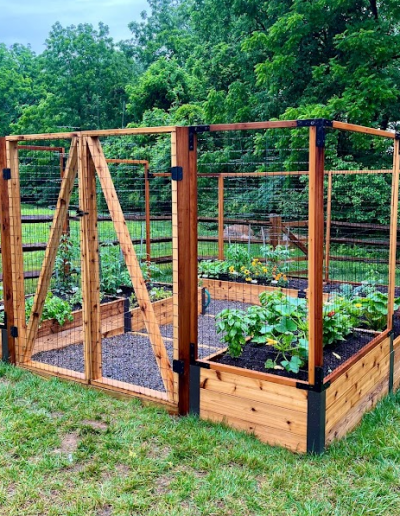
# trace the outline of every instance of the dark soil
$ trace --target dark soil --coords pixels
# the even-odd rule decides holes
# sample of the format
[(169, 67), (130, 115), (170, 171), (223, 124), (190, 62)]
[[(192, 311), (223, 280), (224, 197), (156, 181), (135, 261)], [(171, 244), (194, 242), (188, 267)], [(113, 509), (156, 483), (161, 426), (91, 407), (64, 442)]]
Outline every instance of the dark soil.
[[(115, 337), (102, 339), (103, 376), (109, 378), (163, 391), (164, 387), (156, 362), (152, 348), (144, 327), (139, 335), (132, 333), (126, 333)], [(225, 308), (236, 308), (246, 310), (250, 305), (240, 302), (211, 300), (205, 315), (199, 316), (198, 337), (198, 353), (199, 359), (214, 355), (225, 347), (215, 329), (215, 315)], [(266, 370), (264, 366), (267, 359), (275, 360), (277, 356), (276, 350), (268, 346), (258, 346), (250, 342), (246, 345), (242, 357), (235, 359), (225, 354), (216, 355), (213, 361), (257, 371), (268, 372), (281, 376), (291, 377), (306, 380), (308, 376), (306, 366), (296, 375), (279, 369), (275, 370)], [(324, 375), (326, 376), (338, 367), (367, 344), (374, 338), (374, 334), (357, 331), (350, 335), (346, 341), (324, 349)], [(38, 353), (33, 356), (34, 360), (80, 372), (84, 372), (83, 344), (75, 344), (56, 350)], [(165, 325), (160, 327), (170, 359), (172, 360), (172, 347), (173, 329), (172, 325)], [(304, 280), (296, 280), (289, 288), (306, 289), (308, 283)], [(394, 321), (394, 336), (400, 335), (400, 316), (397, 312)]]
[[(281, 376), (293, 378), (300, 380), (307, 380), (308, 374), (305, 365), (297, 375), (280, 369), (265, 369), (265, 362), (269, 359), (274, 360), (278, 357), (278, 365), (283, 358), (278, 356), (276, 351), (272, 346), (258, 346), (249, 342), (245, 347), (242, 355), (238, 358), (232, 358), (226, 353), (214, 358), (213, 361), (223, 364), (244, 368), (256, 371), (266, 372)], [(347, 338), (347, 340), (333, 346), (326, 346), (324, 349), (324, 363), (323, 367), (324, 371), (324, 377), (329, 374), (361, 349), (373, 339), (374, 335), (368, 334), (361, 332), (355, 332)]]

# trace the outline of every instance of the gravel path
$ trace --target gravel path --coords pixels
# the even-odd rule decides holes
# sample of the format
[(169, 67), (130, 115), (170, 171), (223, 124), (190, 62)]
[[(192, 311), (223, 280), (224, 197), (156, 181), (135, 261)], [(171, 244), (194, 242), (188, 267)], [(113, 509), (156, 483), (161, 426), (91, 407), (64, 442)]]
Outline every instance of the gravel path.
[[(138, 335), (134, 333), (126, 333), (114, 337), (102, 339), (102, 360), (104, 377), (138, 385), (165, 392), (163, 384), (149, 339), (144, 335)], [(223, 346), (219, 341), (219, 337), (215, 330), (215, 321), (214, 314), (227, 307), (244, 308), (248, 305), (223, 301), (211, 301), (205, 316), (199, 316), (199, 357), (203, 358), (215, 352)], [(75, 344), (60, 349), (37, 353), (32, 357), (35, 361), (72, 370), (78, 372), (84, 372), (84, 357), (82, 344)], [(166, 338), (164, 342), (170, 359), (172, 362), (173, 346), (173, 325), (161, 325), (160, 329), (162, 336)], [(146, 333), (143, 329), (141, 333)]]

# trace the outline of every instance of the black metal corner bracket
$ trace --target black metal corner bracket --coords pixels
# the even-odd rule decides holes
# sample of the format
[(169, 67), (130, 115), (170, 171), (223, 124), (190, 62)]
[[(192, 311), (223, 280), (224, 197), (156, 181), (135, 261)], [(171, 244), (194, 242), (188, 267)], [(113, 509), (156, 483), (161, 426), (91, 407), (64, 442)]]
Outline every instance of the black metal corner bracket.
[(327, 390), (332, 383), (329, 381), (324, 383), (324, 375), (322, 367), (315, 367), (315, 383), (314, 385), (297, 382), (296, 384), (296, 388), (313, 392), (323, 392)]
[(395, 140), (400, 140), (400, 132), (397, 132), (396, 130), (395, 135)]
[(318, 148), (325, 148), (325, 129), (333, 126), (333, 121), (326, 119), (320, 118), (322, 119), (303, 119), (305, 120), (300, 119), (296, 121), (297, 127), (316, 127), (317, 129), (316, 144)]
[(199, 133), (208, 132), (210, 131), (210, 126), (208, 125), (197, 125), (195, 126), (189, 126), (189, 150), (192, 151), (194, 150), (194, 135)]
[(3, 174), (3, 179), (6, 180), (10, 180), (11, 178), (11, 169), (9, 168), (3, 168), (2, 172)]

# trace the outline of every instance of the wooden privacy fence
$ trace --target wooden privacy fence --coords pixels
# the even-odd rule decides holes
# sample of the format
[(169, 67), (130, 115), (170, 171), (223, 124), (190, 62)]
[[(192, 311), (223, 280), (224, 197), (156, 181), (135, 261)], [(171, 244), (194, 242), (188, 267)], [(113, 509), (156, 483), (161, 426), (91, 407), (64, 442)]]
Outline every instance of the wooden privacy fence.
[[(266, 442), (283, 445), (293, 450), (321, 452), (327, 443), (354, 427), (363, 413), (400, 382), (399, 344), (392, 333), (396, 277), (397, 223), (399, 176), (399, 140), (395, 133), (324, 120), (301, 120), (184, 127), (144, 128), (12, 136), (0, 139), (1, 252), (4, 301), (3, 356), (20, 366), (41, 374), (58, 376), (114, 392), (129, 394), (167, 406), (170, 411), (185, 414), (189, 412), (255, 433)], [(385, 229), (385, 255), (372, 261), (383, 266), (388, 305), (383, 331), (361, 330), (365, 345), (337, 369), (323, 376), (324, 305), (330, 294), (323, 291), (327, 284), (342, 283), (334, 274), (332, 262), (363, 263), (370, 258), (332, 254), (332, 245), (341, 243), (341, 238), (332, 231), (353, 223), (333, 219), (332, 178), (358, 174), (388, 177), (386, 193), (390, 196), (383, 224), (366, 224), (362, 231)], [(215, 330), (217, 312), (225, 308), (247, 309), (249, 305), (260, 305), (260, 293), (278, 292), (292, 299), (306, 298), (308, 355), (301, 378), (280, 375), (273, 370), (254, 370), (222, 362), (226, 350)], [(278, 286), (277, 279), (267, 285), (248, 278), (240, 282), (226, 272), (222, 279), (203, 278), (199, 286), (198, 261), (215, 257), (224, 260), (230, 243), (238, 243), (259, 254), (263, 243), (275, 250), (282, 243), (296, 250), (289, 263), (303, 263), (305, 284)], [(376, 170), (333, 170), (326, 165), (325, 132), (344, 131), (387, 139), (393, 144), (393, 167)], [(56, 269), (67, 275), (73, 271), (76, 284), (60, 294), (73, 297), (80, 290), (82, 299), (64, 324), (42, 318), (48, 302), (54, 301)], [(151, 296), (149, 260), (154, 258), (153, 249), (161, 242), (167, 242), (165, 254), (158, 261), (168, 263), (162, 273), (170, 275), (173, 296), (154, 301)], [(299, 149), (298, 162), (282, 157), (280, 147), (267, 142), (270, 132), (302, 130), (308, 145)], [(33, 189), (29, 177), (53, 150), (64, 158), (46, 170), (59, 182), (53, 184), (55, 209), (39, 212), (51, 181), (43, 180)], [(117, 275), (122, 265), (130, 284), (127, 296), (118, 283), (116, 299), (101, 298), (101, 286), (107, 266)], [(229, 224), (254, 225), (264, 230), (247, 241), (229, 236)], [(24, 224), (31, 218), (42, 223), (42, 246), (33, 247)], [(346, 242), (374, 245), (371, 239), (347, 236)], [(248, 156), (248, 148), (263, 154), (263, 161), (254, 163)], [(146, 241), (145, 264), (134, 245)], [(116, 250), (106, 263), (101, 253), (107, 245)], [(119, 165), (140, 167), (140, 172), (118, 172)], [(144, 221), (144, 236), (138, 239), (136, 221)], [(211, 307), (205, 312), (204, 287), (210, 295)], [(28, 255), (35, 253), (39, 267), (30, 266)], [(362, 387), (354, 394), (351, 374)], [(253, 188), (248, 193), (242, 180), (249, 181)], [(259, 202), (259, 216), (255, 217), (254, 203)], [(165, 225), (156, 230), (153, 224), (156, 220)], [(272, 182), (280, 177), (279, 190)], [(69, 259), (65, 250), (79, 257)], [(262, 191), (257, 181), (265, 180)], [(250, 141), (240, 141), (251, 133)]]

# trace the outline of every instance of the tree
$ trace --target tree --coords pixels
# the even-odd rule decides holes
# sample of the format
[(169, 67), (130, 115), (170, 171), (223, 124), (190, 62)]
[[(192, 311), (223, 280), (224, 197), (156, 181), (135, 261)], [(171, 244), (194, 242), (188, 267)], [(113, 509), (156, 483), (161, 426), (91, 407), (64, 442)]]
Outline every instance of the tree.
[(119, 50), (109, 36), (108, 27), (100, 23), (97, 31), (89, 24), (82, 24), (65, 28), (56, 22), (46, 42), (46, 50), (39, 56), (40, 72), (39, 82), (44, 92), (39, 103), (26, 109), (15, 129), (29, 131), (58, 131), (62, 126), (85, 129), (94, 129), (110, 127), (120, 127), (122, 123), (124, 104), (126, 98), (125, 87), (136, 71), (133, 65), (124, 53)]
[(36, 57), (29, 47), (15, 44), (8, 49), (4, 44), (0, 44), (0, 134), (5, 135), (9, 134), (11, 125), (17, 121), (24, 107), (29, 105), (37, 99), (39, 92), (35, 87), (34, 78), (37, 72), (36, 67)]

